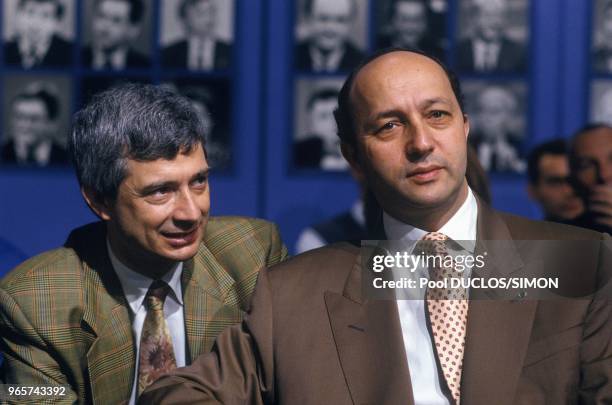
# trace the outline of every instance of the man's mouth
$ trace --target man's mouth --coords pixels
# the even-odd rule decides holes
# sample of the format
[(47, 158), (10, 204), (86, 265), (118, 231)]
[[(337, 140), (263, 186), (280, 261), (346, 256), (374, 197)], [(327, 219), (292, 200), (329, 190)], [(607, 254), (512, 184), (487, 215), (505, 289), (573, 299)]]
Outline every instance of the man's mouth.
[(436, 179), (440, 172), (442, 168), (439, 166), (423, 166), (425, 167), (420, 167), (410, 171), (407, 176), (409, 178), (414, 181), (418, 183), (425, 183)]
[(182, 247), (187, 246), (193, 244), (197, 240), (199, 233), (199, 226), (192, 229), (193, 230), (182, 232), (161, 232), (171, 246), (176, 247)]

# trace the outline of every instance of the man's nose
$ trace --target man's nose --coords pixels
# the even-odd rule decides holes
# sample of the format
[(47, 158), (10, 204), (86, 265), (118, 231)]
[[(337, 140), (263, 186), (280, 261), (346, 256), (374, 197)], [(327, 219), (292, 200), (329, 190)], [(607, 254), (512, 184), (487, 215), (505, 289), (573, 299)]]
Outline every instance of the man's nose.
[(181, 192), (177, 195), (177, 199), (175, 203), (174, 220), (180, 222), (191, 223), (199, 220), (201, 213), (199, 206), (197, 203), (196, 196), (190, 191)]
[(406, 153), (410, 160), (417, 160), (429, 154), (434, 149), (434, 145), (431, 133), (427, 129), (421, 122), (406, 126)]
[(612, 185), (612, 162), (605, 162), (599, 167), (598, 174), (598, 182), (601, 184), (605, 184)]

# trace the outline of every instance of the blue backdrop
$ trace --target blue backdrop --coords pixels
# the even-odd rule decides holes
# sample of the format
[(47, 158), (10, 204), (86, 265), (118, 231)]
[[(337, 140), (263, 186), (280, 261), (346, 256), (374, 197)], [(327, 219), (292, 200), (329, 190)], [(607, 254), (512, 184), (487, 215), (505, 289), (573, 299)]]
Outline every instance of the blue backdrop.
[[(292, 101), (293, 75), (291, 65), (292, 34), (294, 20), (292, 3), (286, 0), (238, 0), (236, 10), (235, 59), (233, 74), (233, 140), (234, 166), (230, 173), (213, 175), (211, 186), (213, 215), (231, 214), (263, 217), (277, 223), (287, 245), (293, 247), (299, 230), (311, 223), (340, 212), (350, 206), (357, 194), (356, 187), (348, 174), (290, 173), (288, 140), (292, 135)], [(591, 7), (588, 1), (562, 0), (531, 0), (530, 66), (528, 76), (530, 145), (557, 136), (568, 136), (586, 122), (588, 109), (590, 22)], [(95, 219), (82, 200), (71, 169), (54, 169), (36, 170), (2, 166), (0, 170), (0, 236), (19, 248), (28, 256), (61, 245), (72, 228)], [(492, 177), (493, 205), (499, 209), (537, 218), (540, 214), (535, 206), (527, 199), (524, 179), (519, 177)]]

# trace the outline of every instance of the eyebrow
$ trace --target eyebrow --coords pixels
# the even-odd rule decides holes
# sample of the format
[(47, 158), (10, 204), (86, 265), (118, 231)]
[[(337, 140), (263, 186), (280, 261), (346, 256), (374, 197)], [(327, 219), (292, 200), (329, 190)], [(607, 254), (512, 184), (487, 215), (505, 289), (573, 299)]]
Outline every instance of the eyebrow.
[[(177, 182), (173, 181), (161, 181), (159, 182), (155, 182), (147, 185), (141, 190), (141, 194), (145, 195), (154, 191), (161, 188), (168, 187), (173, 187), (177, 185)], [(190, 178), (190, 182), (202, 177), (207, 177), (210, 172), (210, 168), (208, 167), (201, 170), (196, 173)]]
[[(447, 99), (439, 97), (423, 100), (418, 106), (419, 109), (424, 109), (436, 104), (440, 103), (445, 105), (452, 106), (452, 102)], [(378, 113), (373, 117), (373, 120), (378, 120), (384, 118), (394, 117), (399, 116), (403, 116), (406, 114), (402, 110), (398, 109), (388, 109), (390, 110), (385, 110)]]

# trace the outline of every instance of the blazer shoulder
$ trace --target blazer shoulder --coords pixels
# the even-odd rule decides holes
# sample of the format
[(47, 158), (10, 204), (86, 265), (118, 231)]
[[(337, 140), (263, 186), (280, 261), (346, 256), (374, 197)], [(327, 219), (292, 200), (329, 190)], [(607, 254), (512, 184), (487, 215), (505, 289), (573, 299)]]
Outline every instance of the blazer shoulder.
[(204, 246), (227, 268), (232, 270), (247, 267), (249, 272), (254, 265), (258, 270), (277, 263), (285, 259), (287, 255), (287, 251), (283, 243), (277, 226), (269, 221), (255, 218), (234, 216), (211, 217), (206, 227)]
[[(59, 309), (57, 297), (61, 295), (62, 308), (67, 308), (66, 303), (77, 304), (83, 302), (84, 286), (81, 261), (74, 250), (64, 247), (42, 253), (27, 260), (8, 273), (0, 282), (0, 292), (9, 296), (25, 311), (31, 310), (39, 313), (43, 307)], [(36, 302), (36, 307), (32, 306), (31, 302)]]
[(513, 238), (518, 239), (549, 240), (598, 240), (602, 239), (602, 234), (598, 232), (575, 226), (546, 221), (533, 220), (523, 217), (511, 214), (499, 213), (508, 227)]
[(268, 273), (271, 284), (283, 289), (296, 287), (296, 289), (309, 291), (326, 290), (342, 292), (350, 274), (359, 263), (360, 247), (348, 242), (339, 242), (302, 253), (270, 268)]

